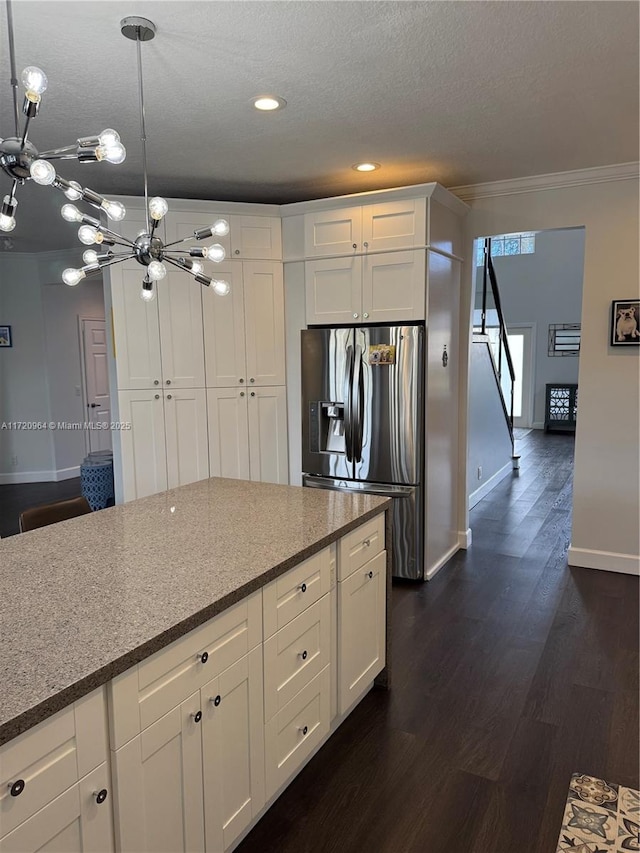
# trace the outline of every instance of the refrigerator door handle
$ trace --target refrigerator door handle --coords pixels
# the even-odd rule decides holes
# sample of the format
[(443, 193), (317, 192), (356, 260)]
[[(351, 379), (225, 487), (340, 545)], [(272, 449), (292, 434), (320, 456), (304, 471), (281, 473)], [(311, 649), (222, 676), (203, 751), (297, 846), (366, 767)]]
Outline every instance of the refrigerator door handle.
[(343, 396), (345, 409), (344, 410), (345, 446), (347, 460), (349, 463), (353, 462), (353, 422), (352, 399), (353, 363), (353, 347), (348, 344), (346, 352), (346, 359), (344, 383), (344, 392)]
[(353, 429), (353, 455), (356, 462), (362, 462), (363, 430), (363, 419), (364, 397), (363, 381), (362, 360), (363, 351), (360, 346), (356, 346), (354, 360), (353, 381), (352, 385), (353, 397), (354, 422)]

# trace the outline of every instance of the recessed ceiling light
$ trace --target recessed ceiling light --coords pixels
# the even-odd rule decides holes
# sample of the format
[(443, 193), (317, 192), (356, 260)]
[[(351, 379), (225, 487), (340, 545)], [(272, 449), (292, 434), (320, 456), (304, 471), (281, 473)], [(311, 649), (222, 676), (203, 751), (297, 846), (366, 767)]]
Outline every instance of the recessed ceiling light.
[(371, 162), (362, 162), (364, 163), (359, 163), (352, 166), (353, 169), (362, 172), (367, 172), (377, 170), (381, 168), (381, 166), (379, 163)]
[(261, 95), (252, 99), (252, 103), (255, 108), (262, 111), (272, 111), (284, 108), (286, 105), (286, 101), (281, 97), (273, 95)]

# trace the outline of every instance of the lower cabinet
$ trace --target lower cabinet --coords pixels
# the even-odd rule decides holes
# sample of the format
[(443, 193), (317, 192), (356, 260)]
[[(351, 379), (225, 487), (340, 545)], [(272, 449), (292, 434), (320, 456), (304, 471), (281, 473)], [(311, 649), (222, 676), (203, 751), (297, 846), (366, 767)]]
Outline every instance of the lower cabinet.
[(261, 647), (257, 647), (136, 737), (113, 753), (117, 850), (125, 851), (154, 851), (223, 853), (258, 813), (265, 803), (262, 656)]
[(250, 389), (238, 388), (212, 388), (207, 390), (209, 425), (210, 475), (286, 484), (288, 479), (286, 390), (284, 386), (264, 387), (257, 386)]

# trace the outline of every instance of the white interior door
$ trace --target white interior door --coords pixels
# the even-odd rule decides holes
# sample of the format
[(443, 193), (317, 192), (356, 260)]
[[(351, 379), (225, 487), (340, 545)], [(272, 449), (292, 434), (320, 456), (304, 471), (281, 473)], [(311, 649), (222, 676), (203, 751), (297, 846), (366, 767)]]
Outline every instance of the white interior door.
[[(81, 319), (81, 328), (84, 389), (84, 398), (86, 406), (86, 421), (91, 424), (108, 424), (111, 420), (109, 386), (107, 359), (106, 325), (105, 320)], [(109, 429), (89, 428), (87, 444), (90, 452), (112, 449), (111, 433)]]
[(513, 326), (508, 328), (508, 338), (515, 374), (513, 410), (514, 414), (514, 426), (520, 428), (531, 428), (533, 419), (534, 375), (534, 328), (532, 324), (525, 326)]

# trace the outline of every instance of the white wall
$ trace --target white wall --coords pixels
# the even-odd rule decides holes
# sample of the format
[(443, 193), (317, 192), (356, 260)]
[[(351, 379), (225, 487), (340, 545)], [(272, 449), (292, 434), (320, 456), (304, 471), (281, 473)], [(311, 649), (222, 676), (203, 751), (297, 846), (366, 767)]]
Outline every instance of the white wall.
[[(598, 182), (545, 188), (506, 186), (502, 195), (483, 193), (480, 187), (460, 194), (472, 207), (466, 223), (468, 244), (473, 238), (489, 234), (585, 226), (585, 253), (581, 351), (579, 372), (580, 406), (576, 437), (572, 543), (569, 557), (571, 564), (637, 573), (640, 569), (639, 524), (639, 395), (640, 375), (638, 350), (611, 348), (608, 344), (610, 306), (613, 299), (626, 299), (638, 293), (639, 274), (638, 255), (638, 177), (607, 180), (599, 177)], [(473, 271), (467, 264), (466, 281), (470, 304)]]
[[(531, 254), (493, 257), (507, 327), (522, 324), (536, 324), (534, 375), (534, 405), (533, 422), (536, 427), (542, 428), (544, 420), (546, 382), (573, 383), (578, 381), (579, 358), (571, 356), (548, 356), (548, 330), (550, 324), (567, 323), (580, 323), (583, 283), (585, 232), (583, 228), (542, 231), (536, 235), (535, 252)], [(477, 267), (476, 308), (480, 307), (482, 267)]]

